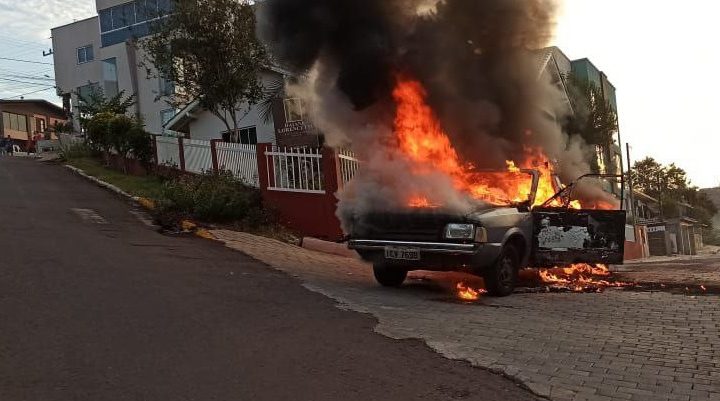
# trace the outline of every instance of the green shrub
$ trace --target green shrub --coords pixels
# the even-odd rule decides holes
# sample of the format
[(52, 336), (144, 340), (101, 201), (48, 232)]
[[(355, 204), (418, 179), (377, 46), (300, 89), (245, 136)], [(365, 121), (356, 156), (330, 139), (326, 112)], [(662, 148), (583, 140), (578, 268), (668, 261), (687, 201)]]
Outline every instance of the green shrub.
[(65, 161), (83, 158), (90, 157), (94, 155), (93, 148), (86, 142), (75, 142), (62, 147), (59, 155), (61, 159)]
[(229, 172), (210, 172), (200, 175), (184, 175), (168, 181), (164, 184), (157, 210), (166, 216), (174, 215), (176, 219), (184, 217), (190, 217), (210, 222), (238, 222), (249, 227), (254, 228), (270, 223), (272, 219), (271, 215), (263, 209), (261, 196), (259, 190), (248, 186), (239, 181)]
[(95, 115), (86, 122), (86, 126), (89, 139), (95, 148), (108, 153), (113, 148), (119, 155), (126, 159), (131, 155), (147, 166), (152, 160), (153, 155), (151, 137), (149, 133), (144, 130), (142, 120), (121, 114), (104, 113), (100, 113)]
[(108, 152), (112, 146), (112, 142), (110, 138), (109, 126), (111, 121), (115, 118), (115, 115), (110, 113), (100, 113), (91, 118), (86, 124), (86, 130), (87, 136), (94, 148), (101, 151)]

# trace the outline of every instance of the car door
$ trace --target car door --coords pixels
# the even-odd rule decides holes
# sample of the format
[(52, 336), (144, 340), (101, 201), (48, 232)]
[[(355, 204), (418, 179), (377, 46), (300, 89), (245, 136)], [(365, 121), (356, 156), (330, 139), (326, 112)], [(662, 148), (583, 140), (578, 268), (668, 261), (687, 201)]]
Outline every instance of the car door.
[(535, 208), (532, 213), (533, 225), (533, 266), (550, 266), (582, 263), (623, 264), (626, 213), (622, 210), (591, 210), (549, 207), (551, 208)]
[(577, 263), (604, 264), (622, 264), (624, 251), (626, 218), (626, 212), (622, 210), (616, 210), (578, 209), (569, 207), (572, 196), (572, 189), (577, 181), (559, 192), (554, 198), (563, 199), (562, 206), (550, 206), (552, 198), (542, 206), (536, 207), (532, 209), (533, 235), (532, 265), (540, 267), (562, 265)]

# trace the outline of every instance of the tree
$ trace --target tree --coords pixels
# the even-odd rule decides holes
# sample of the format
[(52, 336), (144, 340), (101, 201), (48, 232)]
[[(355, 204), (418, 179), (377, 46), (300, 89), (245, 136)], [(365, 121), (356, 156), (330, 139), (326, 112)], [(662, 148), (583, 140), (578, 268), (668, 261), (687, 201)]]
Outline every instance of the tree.
[[(588, 80), (580, 78), (573, 74), (568, 74), (563, 77), (568, 84), (568, 91), (573, 110), (573, 114), (566, 120), (565, 129), (570, 135), (578, 135), (591, 145), (598, 145), (607, 150), (614, 141), (614, 136), (618, 130), (618, 119), (617, 114), (612, 105), (604, 98), (602, 90)], [(598, 170), (597, 160), (593, 157), (592, 164), (594, 169)]]
[(124, 172), (127, 172), (127, 161), (131, 155), (142, 162), (143, 164), (147, 164), (152, 156), (152, 148), (150, 134), (144, 130), (142, 121), (134, 117), (129, 117), (125, 115), (116, 115), (107, 123), (107, 136), (112, 146), (125, 163), (123, 166)]
[[(115, 150), (120, 157), (126, 162), (130, 155), (147, 166), (153, 157), (151, 138), (150, 134), (144, 130), (142, 121), (136, 117), (132, 117), (122, 114), (115, 114), (107, 112), (103, 112), (97, 114), (90, 119), (87, 124), (87, 134), (93, 146), (107, 155), (111, 150)], [(124, 172), (127, 172), (127, 165), (123, 165)]]
[(714, 242), (716, 233), (712, 230), (713, 218), (718, 212), (717, 208), (705, 193), (700, 192), (696, 186), (691, 185), (684, 170), (673, 163), (666, 167), (650, 157), (648, 157), (635, 163), (630, 173), (634, 188), (639, 190), (659, 200), (662, 206), (662, 211), (665, 217), (678, 217), (681, 204), (688, 204), (692, 206), (687, 212), (689, 217), (695, 218), (708, 227), (705, 233)]
[(107, 154), (112, 147), (112, 141), (109, 135), (109, 124), (115, 116), (115, 114), (107, 112), (102, 112), (94, 115), (85, 122), (86, 133), (92, 147), (102, 152)]
[(222, 121), (229, 131), (238, 129), (239, 122), (249, 111), (250, 107), (263, 98), (263, 88), (259, 78), (261, 72), (268, 63), (265, 49), (255, 35), (255, 17), (253, 7), (248, 0), (186, 0), (178, 2), (176, 8), (166, 21), (155, 27), (154, 34), (140, 43), (146, 54), (143, 62), (149, 75), (153, 75), (153, 66), (157, 75), (175, 83), (179, 90), (169, 102), (177, 107), (196, 101)]
[(87, 125), (94, 116), (99, 114), (106, 113), (117, 115), (125, 115), (131, 107), (136, 104), (136, 98), (135, 93), (126, 97), (124, 90), (111, 97), (106, 97), (103, 88), (95, 87), (86, 95), (78, 94), (79, 102), (78, 107), (80, 124), (82, 128), (87, 129)]
[(679, 200), (686, 194), (689, 187), (686, 172), (673, 163), (668, 166), (663, 166), (651, 157), (648, 157), (635, 163), (631, 171), (631, 177), (634, 188), (640, 190), (648, 195), (657, 198), (667, 197)]

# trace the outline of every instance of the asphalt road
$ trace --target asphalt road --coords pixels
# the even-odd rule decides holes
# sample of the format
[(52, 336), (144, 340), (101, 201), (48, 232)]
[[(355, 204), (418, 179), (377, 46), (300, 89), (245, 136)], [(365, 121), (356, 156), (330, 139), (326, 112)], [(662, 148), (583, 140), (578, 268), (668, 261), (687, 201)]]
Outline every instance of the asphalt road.
[(507, 379), (461, 362), (444, 359), (418, 341), (394, 341), (373, 332), (376, 321), (369, 316), (337, 309), (331, 300), (305, 290), (297, 281), (246, 256), (204, 239), (165, 237), (140, 221), (128, 203), (59, 167), (25, 159), (0, 157), (0, 401), (203, 400), (444, 400), (532, 400), (537, 399)]

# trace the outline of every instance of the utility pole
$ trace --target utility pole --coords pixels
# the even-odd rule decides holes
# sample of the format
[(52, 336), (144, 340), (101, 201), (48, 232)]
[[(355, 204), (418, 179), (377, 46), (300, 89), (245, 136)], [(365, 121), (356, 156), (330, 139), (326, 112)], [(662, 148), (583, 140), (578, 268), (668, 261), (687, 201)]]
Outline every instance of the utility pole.
[(630, 155), (630, 144), (626, 142), (627, 162), (628, 167), (627, 171), (627, 175), (629, 192), (628, 200), (629, 198), (630, 205), (629, 209), (633, 218), (633, 224), (637, 224), (637, 218), (635, 209), (632, 176), (631, 174), (632, 170)]

